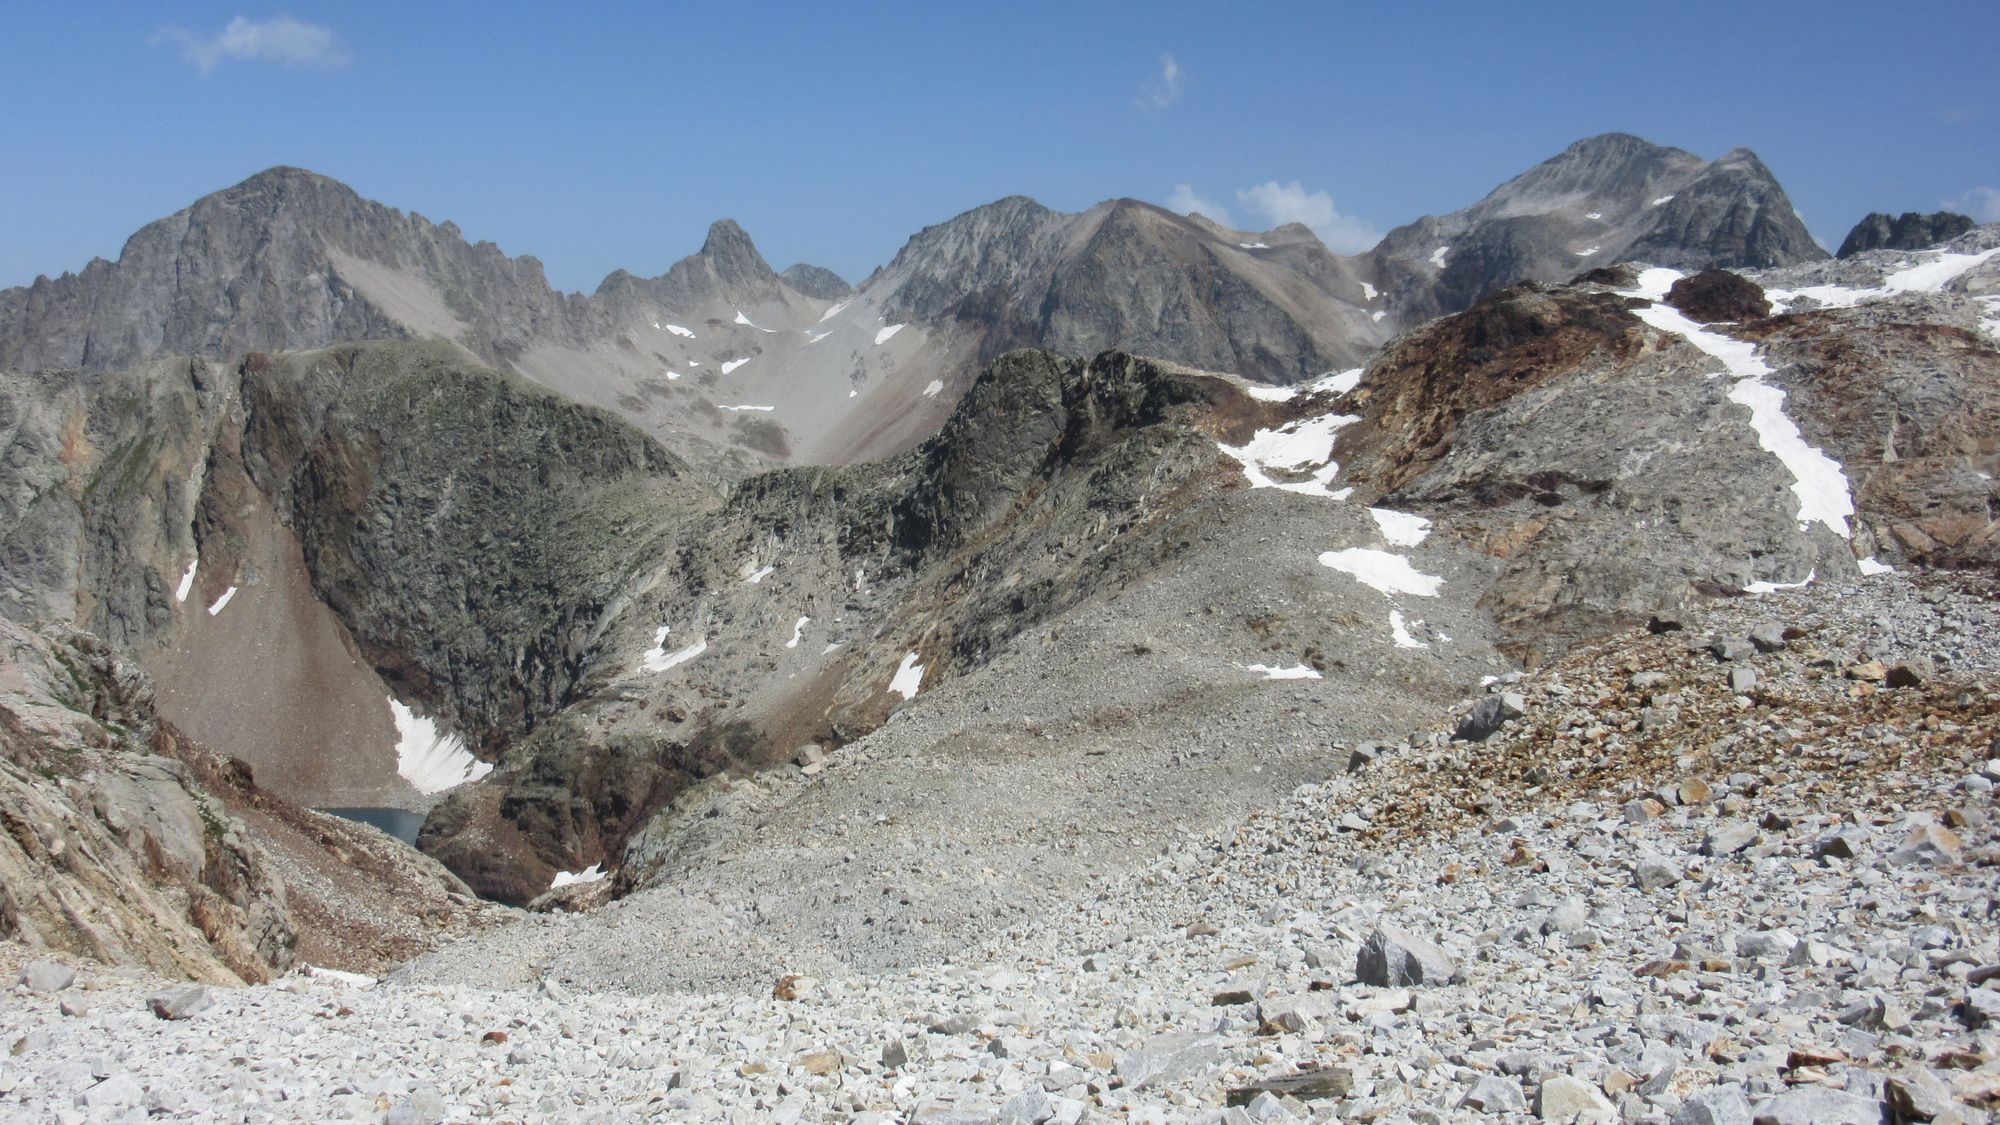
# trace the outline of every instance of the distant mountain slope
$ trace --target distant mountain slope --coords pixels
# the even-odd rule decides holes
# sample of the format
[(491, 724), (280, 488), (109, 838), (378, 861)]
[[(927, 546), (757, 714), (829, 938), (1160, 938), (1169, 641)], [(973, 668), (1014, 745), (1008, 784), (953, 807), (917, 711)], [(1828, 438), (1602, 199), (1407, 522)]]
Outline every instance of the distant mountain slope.
[(817, 266), (774, 271), (738, 223), (718, 220), (699, 250), (654, 278), (617, 270), (589, 295), (554, 292), (537, 261), (466, 240), (456, 227), (370, 202), (339, 182), (295, 168), (273, 168), (141, 229), (114, 261), (0, 293), (0, 369), (112, 371), (178, 355), (233, 364), (249, 351), (302, 351), (357, 339), (443, 338), (483, 362), (629, 419), (718, 485), (787, 463), (843, 464), (897, 454), (934, 433), (981, 368), (1006, 351), (1033, 346), (1084, 355), (1116, 348), (1280, 385), (1362, 365), (1393, 336), (1516, 280), (1560, 281), (1599, 265), (1632, 259), (1682, 268), (1779, 265), (1822, 257), (1766, 168), (1744, 149), (1712, 162), (1617, 133), (1579, 142), (1463, 211), (1400, 227), (1369, 255), (1335, 256), (1301, 225), (1248, 233), (1123, 198), (1071, 215), (1014, 195), (922, 230), (857, 289)]
[(971, 334), (976, 355), (985, 360), (1012, 348), (1036, 346), (1085, 355), (1117, 347), (1273, 383), (1292, 382), (1357, 364), (1388, 336), (1369, 313), (1367, 290), (1352, 264), (1328, 251), (1302, 226), (1255, 235), (1231, 231), (1130, 199), (1113, 200), (1077, 214), (1057, 213), (1023, 197), (1009, 197), (920, 232), (863, 289), (880, 297), (891, 319), (943, 320)]
[(1778, 182), (1753, 152), (1739, 148), (1712, 162), (1626, 134), (1612, 133), (1585, 139), (1504, 184), (1472, 207), (1443, 216), (1429, 216), (1391, 231), (1371, 254), (1380, 286), (1390, 294), (1406, 327), (1466, 307), (1488, 292), (1515, 281), (1561, 282), (1591, 268), (1629, 261), (1681, 269), (1779, 267), (1827, 258), (1810, 236)]

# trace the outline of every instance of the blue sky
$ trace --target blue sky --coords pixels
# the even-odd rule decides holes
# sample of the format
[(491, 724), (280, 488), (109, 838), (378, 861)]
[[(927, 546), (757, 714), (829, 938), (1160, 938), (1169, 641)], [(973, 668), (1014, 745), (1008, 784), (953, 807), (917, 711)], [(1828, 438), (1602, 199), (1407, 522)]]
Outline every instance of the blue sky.
[(654, 275), (698, 246), (711, 219), (736, 217), (776, 267), (812, 260), (857, 280), (920, 228), (1006, 194), (1026, 194), (1068, 211), (1114, 196), (1205, 201), (1248, 229), (1305, 217), (1343, 250), (1418, 215), (1454, 210), (1582, 136), (1619, 129), (1711, 157), (1743, 144), (1775, 170), (1817, 236), (1833, 244), (1867, 210), (1935, 209), (1949, 200), (2000, 220), (2000, 87), (1986, 46), (2000, 40), (2000, 4), (1647, 4), (997, 4), (493, 3), (476, 4), (14, 5), (1, 46), (0, 286), (112, 256), (137, 227), (273, 164), (297, 164), (344, 180), (365, 195), (542, 259), (559, 288), (588, 290), (616, 267)]

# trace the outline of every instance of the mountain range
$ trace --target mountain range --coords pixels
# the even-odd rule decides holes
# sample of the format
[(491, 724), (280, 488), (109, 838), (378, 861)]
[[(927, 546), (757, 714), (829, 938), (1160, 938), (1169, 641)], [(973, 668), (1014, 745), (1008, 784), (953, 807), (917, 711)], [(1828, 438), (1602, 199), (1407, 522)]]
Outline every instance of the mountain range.
[[(786, 815), (830, 840), (848, 831), (866, 765), (883, 793), (966, 802), (966, 821), (1029, 834), (1109, 812), (1060, 799), (927, 788), (947, 761), (1028, 760), (1049, 740), (1097, 745), (1131, 792), (1152, 749), (1187, 750), (1173, 799), (1130, 811), (1136, 840), (1221, 821), (1323, 767), (1331, 743), (1402, 737), (1455, 700), (1618, 628), (1801, 582), (1856, 582), (1887, 567), (1993, 567), (2000, 422), (2000, 227), (1962, 229), (1946, 247), (1876, 248), (1834, 261), (1810, 239), (1769, 170), (1743, 149), (1712, 162), (1616, 133), (1579, 142), (1462, 211), (1397, 228), (1368, 254), (1337, 256), (1299, 225), (1249, 233), (1126, 199), (1067, 215), (1012, 196), (925, 229), (858, 286), (809, 264), (775, 272), (737, 223), (717, 221), (698, 252), (653, 278), (614, 272), (590, 295), (555, 293), (538, 265), (299, 169), (275, 168), (145, 228), (111, 261), (0, 295), (0, 610), (9, 625), (7, 801), (52, 828), (0, 841), (10, 887), (73, 845), (126, 856), (121, 878), (8, 901), (0, 921), (39, 942), (221, 979), (283, 970), (309, 925), (375, 895), (476, 912), (471, 895), (515, 904), (661, 893), (754, 845), (764, 788), (826, 784)], [(294, 911), (276, 887), (315, 855), (313, 805), (401, 805), (427, 813), (420, 849)], [(801, 927), (896, 924), (898, 956), (932, 956), (921, 893), (881, 905), (831, 895)], [(1034, 877), (1025, 851), (968, 865), (986, 919), (1002, 922)], [(165, 812), (135, 829), (80, 779), (110, 771)], [(836, 878), (842, 849), (795, 857), (797, 878)], [(608, 869), (601, 887), (555, 893), (562, 876)]]
[(554, 292), (537, 261), (466, 240), (457, 227), (367, 201), (342, 184), (300, 169), (274, 168), (145, 227), (115, 261), (0, 293), (0, 369), (111, 371), (175, 355), (226, 361), (248, 352), (309, 349), (357, 339), (444, 338), (475, 359), (627, 418), (720, 482), (781, 463), (848, 463), (903, 451), (937, 428), (980, 367), (1007, 350), (1034, 346), (1085, 355), (1115, 347), (1280, 385), (1355, 366), (1397, 333), (1516, 280), (1556, 281), (1628, 259), (1678, 267), (1770, 267), (1823, 259), (1775, 180), (1754, 155), (1739, 149), (1714, 162), (1615, 133), (1580, 142), (1462, 211), (1401, 226), (1370, 253), (1342, 258), (1298, 225), (1247, 233), (1124, 198), (1070, 215), (1012, 196), (927, 228), (853, 291), (828, 271), (804, 264), (776, 274), (737, 223), (718, 220), (697, 252), (653, 279), (615, 271), (589, 296)]

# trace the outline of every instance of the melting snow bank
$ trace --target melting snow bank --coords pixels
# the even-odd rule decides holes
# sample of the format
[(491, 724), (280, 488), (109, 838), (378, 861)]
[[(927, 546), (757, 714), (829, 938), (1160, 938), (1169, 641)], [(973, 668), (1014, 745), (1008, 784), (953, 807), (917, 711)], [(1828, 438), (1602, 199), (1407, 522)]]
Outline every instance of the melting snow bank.
[(767, 565), (750, 572), (744, 576), (744, 581), (750, 584), (759, 584), (774, 572), (775, 566)]
[(1416, 570), (1409, 558), (1373, 548), (1348, 548), (1343, 550), (1322, 552), (1317, 559), (1322, 565), (1345, 573), (1386, 595), (1407, 594), (1425, 597), (1435, 596), (1444, 581), (1442, 577), (1426, 575)]
[(1398, 647), (1420, 649), (1429, 647), (1427, 643), (1417, 640), (1407, 629), (1405, 620), (1400, 610), (1391, 610), (1390, 617), (1392, 638)]
[(580, 872), (557, 872), (550, 885), (551, 890), (558, 889), (566, 886), (596, 882), (607, 877), (607, 873), (602, 870), (600, 863), (594, 863)]
[(1767, 581), (1755, 581), (1745, 586), (1745, 592), (1754, 595), (1765, 595), (1787, 590), (1803, 589), (1816, 580), (1816, 570), (1809, 570), (1808, 576), (1803, 580), (1792, 583), (1779, 583)]
[(1429, 534), (1431, 521), (1415, 514), (1370, 507), (1368, 511), (1375, 521), (1384, 539), (1392, 545), (1410, 547), (1419, 546)]
[(793, 632), (785, 647), (789, 649), (794, 649), (801, 643), (804, 628), (812, 619), (808, 616), (800, 616), (795, 623)]
[(1881, 563), (1872, 556), (1857, 561), (1857, 568), (1863, 576), (1870, 577), (1893, 573), (1895, 569), (1892, 565)]
[[(1766, 295), (1773, 303), (1774, 312), (1788, 311), (1789, 304), (1800, 299), (1809, 299), (1826, 308), (1849, 308), (1860, 304), (1910, 293), (1937, 293), (1960, 277), (2000, 254), (2000, 246), (1980, 252), (1967, 254), (1936, 250), (1936, 258), (1887, 275), (1880, 286), (1869, 288), (1853, 288), (1833, 284), (1808, 286), (1793, 290), (1772, 288), (1766, 290)], [(1991, 308), (1996, 298), (1983, 297)]]
[[(1800, 501), (1797, 516), (1801, 530), (1818, 521), (1843, 538), (1850, 537), (1848, 518), (1855, 514), (1849, 483), (1839, 463), (1806, 442), (1795, 423), (1783, 412), (1784, 390), (1763, 380), (1774, 373), (1753, 344), (1707, 330), (1670, 306), (1656, 303), (1635, 311), (1635, 315), (1653, 327), (1680, 336), (1717, 361), (1737, 380), (1728, 395), (1730, 400), (1748, 408), (1761, 447), (1773, 454), (1794, 478), (1793, 491)], [(1628, 295), (1654, 298), (1663, 276), (1678, 277), (1673, 270), (1647, 270), (1642, 274), (1640, 290)]]
[(199, 563), (198, 553), (190, 562), (178, 585), (175, 596), (177, 602), (184, 603), (191, 592)]
[(890, 691), (901, 695), (905, 700), (912, 699), (919, 691), (926, 666), (918, 663), (918, 654), (910, 651), (901, 662), (889, 686)]
[(1301, 665), (1291, 666), (1272, 666), (1261, 664), (1243, 665), (1246, 671), (1261, 674), (1265, 680), (1318, 680), (1323, 678), (1320, 672), (1310, 667)]
[(654, 646), (642, 656), (642, 670), (655, 673), (665, 671), (695, 658), (707, 650), (705, 638), (698, 639), (694, 644), (668, 654), (664, 646), (670, 631), (670, 626), (662, 626), (657, 629)]
[(457, 734), (440, 728), (434, 720), (417, 716), (410, 708), (389, 696), (388, 703), (398, 734), (397, 747), (398, 773), (422, 794), (434, 794), (483, 777), (493, 770), (492, 764), (480, 761), (471, 755)]
[(238, 586), (230, 585), (217, 600), (208, 607), (207, 612), (211, 617), (220, 613), (233, 598), (238, 591)]
[(934, 379), (925, 387), (922, 393), (924, 397), (934, 397), (943, 390), (943, 384), (941, 380)]
[[(1234, 447), (1219, 443), (1217, 448), (1240, 463), (1253, 488), (1277, 488), (1287, 491), (1344, 500), (1349, 490), (1333, 491), (1328, 487), (1338, 472), (1338, 465), (1330, 460), (1338, 429), (1359, 420), (1355, 415), (1328, 414), (1319, 417), (1291, 422), (1275, 430), (1261, 429), (1244, 446)], [(1317, 465), (1308, 481), (1286, 483), (1271, 479), (1266, 470), (1298, 472)]]
[(739, 358), (723, 362), (720, 366), (720, 371), (726, 375), (750, 361), (748, 358)]
[(846, 309), (852, 302), (854, 298), (850, 297), (839, 302), (826, 309), (820, 318), (821, 323), (834, 317)]
[(775, 411), (775, 406), (765, 405), (739, 404), (735, 405), (720, 405), (717, 409), (735, 412), (771, 412)]
[(776, 330), (767, 329), (756, 325), (748, 319), (742, 311), (738, 310), (735, 315), (734, 322), (739, 325), (747, 326), (761, 332), (770, 333), (775, 334)]
[(686, 327), (674, 324), (668, 324), (662, 325), (656, 324), (656, 328), (661, 328), (675, 335), (689, 339), (696, 339), (695, 333)]
[(878, 346), (886, 343), (905, 327), (904, 323), (883, 327), (875, 333), (874, 342)]
[(1441, 246), (1434, 251), (1429, 260), (1432, 265), (1443, 270), (1446, 266), (1447, 256), (1451, 248), (1447, 246)]

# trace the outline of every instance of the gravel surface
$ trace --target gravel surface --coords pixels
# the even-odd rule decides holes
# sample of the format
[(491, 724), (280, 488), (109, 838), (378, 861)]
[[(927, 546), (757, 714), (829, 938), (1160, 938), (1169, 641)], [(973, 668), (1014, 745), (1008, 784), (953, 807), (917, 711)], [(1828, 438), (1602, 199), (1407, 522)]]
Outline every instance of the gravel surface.
[[(1805, 1121), (1987, 1120), (2000, 1095), (2000, 844), (1992, 795), (2000, 776), (2000, 661), (1990, 580), (1891, 576), (1713, 605), (1585, 649), (1492, 690), (1502, 722), (1484, 742), (1450, 742), (1472, 699), (1411, 740), (1334, 749), (1355, 768), (1306, 783), (1228, 828), (1191, 833), (1123, 873), (1048, 887), (1036, 910), (951, 951), (892, 970), (802, 975), (781, 941), (762, 943), (763, 975), (734, 987), (645, 993), (586, 979), (563, 963), (520, 988), (495, 989), (410, 971), (381, 982), (302, 973), (268, 986), (172, 995), (170, 985), (84, 966), (76, 981), (5, 951), (18, 984), (0, 1015), (0, 1108), (21, 1120), (266, 1120), (1195, 1121), (1549, 1119), (1661, 1121)], [(501, 929), (530, 970), (565, 946), (610, 947), (615, 910)], [(660, 960), (672, 918), (659, 910), (614, 935), (630, 961)], [(951, 849), (913, 840), (922, 862), (940, 862)]]

